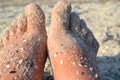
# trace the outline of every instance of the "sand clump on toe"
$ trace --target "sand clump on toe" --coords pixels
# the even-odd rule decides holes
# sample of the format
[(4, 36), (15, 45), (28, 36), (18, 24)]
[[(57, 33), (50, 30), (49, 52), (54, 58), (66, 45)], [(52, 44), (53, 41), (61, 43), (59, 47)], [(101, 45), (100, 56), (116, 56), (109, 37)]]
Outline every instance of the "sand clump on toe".
[(99, 45), (91, 31), (87, 28), (87, 26), (84, 21), (84, 20), (79, 19), (79, 18), (76, 13), (71, 13), (71, 7), (70, 3), (66, 0), (60, 0), (55, 6), (53, 9), (51, 17), (51, 24), (49, 33), (48, 38), (48, 43), (47, 41), (48, 47), (49, 55), (53, 70), (55, 80), (88, 80), (101, 80), (99, 76), (98, 71), (96, 65), (96, 56), (99, 46)]
[(37, 4), (32, 3), (28, 5), (27, 5), (25, 9), (25, 13), (20, 16), (10, 27), (5, 33), (2, 38), (1, 40), (0, 51), (0, 80), (36, 80), (42, 80), (42, 77), (44, 66), (46, 59), (46, 45), (47, 37), (45, 27), (45, 18), (44, 14), (42, 10)]

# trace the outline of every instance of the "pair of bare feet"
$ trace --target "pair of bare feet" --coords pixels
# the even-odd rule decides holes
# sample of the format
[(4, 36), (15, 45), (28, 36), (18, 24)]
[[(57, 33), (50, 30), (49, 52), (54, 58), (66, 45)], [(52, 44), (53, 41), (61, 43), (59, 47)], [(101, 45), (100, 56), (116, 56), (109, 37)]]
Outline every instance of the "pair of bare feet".
[(52, 12), (51, 18), (51, 22), (49, 34), (47, 40), (47, 34), (45, 28), (45, 17), (43, 12), (41, 8), (37, 5), (32, 3), (27, 6), (26, 6), (24, 14), (21, 15), (10, 27), (5, 33), (2, 38), (1, 40), (0, 49), (0, 80), (42, 80), (42, 76), (45, 62), (47, 57), (47, 47), (48, 49), (48, 53), (52, 66), (54, 74), (54, 79), (57, 80), (100, 80), (100, 78), (98, 75), (98, 73), (96, 65), (96, 56), (99, 46), (98, 42), (97, 42), (92, 33), (86, 26), (85, 22), (83, 20), (79, 19), (79, 17), (75, 12), (71, 13), (71, 7), (70, 3), (66, 0), (60, 0), (55, 6)]

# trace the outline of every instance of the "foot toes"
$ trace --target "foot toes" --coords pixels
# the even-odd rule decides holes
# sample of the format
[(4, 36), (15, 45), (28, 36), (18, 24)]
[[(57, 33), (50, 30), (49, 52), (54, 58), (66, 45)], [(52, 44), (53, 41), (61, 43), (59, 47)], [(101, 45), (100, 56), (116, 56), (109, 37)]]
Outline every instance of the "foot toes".
[(44, 28), (45, 24), (45, 18), (44, 14), (42, 10), (37, 4), (32, 3), (30, 4), (27, 6), (26, 6), (25, 10), (25, 14), (27, 17), (27, 26), (28, 28), (29, 26), (28, 31), (32, 31), (30, 30), (34, 31), (32, 30), (36, 31), (37, 29), (37, 31)]
[(95, 38), (92, 32), (87, 26), (84, 20), (81, 20), (81, 24), (82, 30), (81, 31), (81, 35), (86, 42), (89, 46), (93, 46), (93, 42)]
[[(9, 39), (12, 40), (16, 39), (19, 36), (19, 37), (22, 36), (24, 33), (26, 31), (27, 27), (26, 27), (26, 18), (24, 14), (20, 15), (19, 18), (12, 23), (6, 32), (7, 34), (4, 35), (9, 35)], [(8, 39), (7, 37), (6, 39)], [(8, 36), (7, 36), (8, 37)], [(5, 37), (4, 38), (5, 38)]]
[(68, 30), (69, 26), (69, 19), (71, 11), (71, 7), (70, 3), (66, 0), (60, 0), (55, 6), (53, 9), (52, 14), (51, 20), (51, 24), (55, 30)]
[(9, 29), (10, 33), (10, 35), (12, 35), (16, 34), (17, 30), (17, 20), (15, 21), (11, 24)]
[(96, 54), (98, 50), (99, 46), (99, 45), (93, 34), (87, 26), (84, 20), (80, 19), (78, 15), (74, 12), (72, 14), (71, 12), (70, 19), (70, 28), (73, 33), (74, 31), (74, 33), (79, 35), (83, 40), (90, 50), (92, 49), (93, 52), (94, 50), (94, 54)]
[(26, 17), (23, 13), (22, 15), (20, 15), (17, 21), (17, 32), (21, 34), (22, 34), (26, 31), (27, 27), (27, 22)]
[(79, 16), (74, 12), (72, 14), (71, 12), (70, 21), (70, 27), (71, 31), (75, 33), (76, 34), (80, 35), (83, 40), (86, 44), (90, 46), (91, 44), (92, 46), (92, 42), (91, 42), (93, 39), (94, 38), (91, 31), (88, 29), (86, 23), (85, 24), (84, 20), (80, 20)]
[(84, 20), (81, 20), (81, 25), (82, 29), (80, 34), (84, 40), (86, 44), (90, 50), (91, 52), (92, 50), (93, 55), (95, 55), (96, 57), (98, 49), (99, 48), (99, 44), (94, 36), (92, 32), (88, 27), (87, 29), (87, 26)]
[(81, 30), (80, 21), (80, 19), (78, 15), (74, 12), (72, 14), (71, 12), (70, 19), (70, 30), (75, 33), (79, 34)]

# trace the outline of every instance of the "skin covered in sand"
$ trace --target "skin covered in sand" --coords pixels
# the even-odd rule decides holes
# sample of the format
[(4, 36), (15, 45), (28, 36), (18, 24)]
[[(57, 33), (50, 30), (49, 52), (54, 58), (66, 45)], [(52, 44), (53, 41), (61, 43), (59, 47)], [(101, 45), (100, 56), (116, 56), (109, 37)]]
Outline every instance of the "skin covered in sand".
[(79, 16), (75, 13), (71, 13), (71, 7), (70, 3), (66, 0), (60, 0), (55, 6), (53, 9), (51, 17), (51, 24), (49, 33), (48, 38), (48, 43), (47, 41), (48, 47), (49, 55), (53, 70), (55, 80), (101, 80), (99, 76), (98, 71), (96, 65), (96, 56), (99, 46), (99, 45), (91, 31), (88, 29), (84, 21), (84, 20), (79, 19)]
[(5, 33), (2, 38), (0, 48), (0, 80), (42, 80), (42, 77), (44, 66), (46, 59), (46, 50), (47, 44), (46, 46), (47, 40), (47, 36), (45, 28), (45, 17), (43, 12), (41, 8), (37, 5), (33, 3), (32, 3), (25, 7), (25, 13), (20, 16), (10, 27)]

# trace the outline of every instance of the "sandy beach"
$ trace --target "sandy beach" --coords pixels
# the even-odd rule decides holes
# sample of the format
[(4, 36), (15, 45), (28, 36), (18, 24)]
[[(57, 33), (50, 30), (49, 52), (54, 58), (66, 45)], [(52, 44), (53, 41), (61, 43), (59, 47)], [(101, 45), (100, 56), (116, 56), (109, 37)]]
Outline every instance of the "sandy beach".
[[(93, 33), (98, 41), (100, 45), (100, 46), (97, 57), (97, 64), (100, 71), (100, 75), (102, 76), (104, 80), (120, 80), (120, 21), (119, 17), (120, 13), (120, 1), (118, 0), (96, 0), (91, 1), (87, 0), (71, 0), (72, 4), (72, 11), (77, 13), (78, 15), (79, 13), (80, 18), (86, 21), (87, 25)], [(18, 0), (3, 0), (5, 1), (0, 0), (0, 35), (2, 35), (2, 34), (17, 17), (23, 10), (26, 4), (30, 3), (31, 2), (36, 2), (44, 11), (46, 18), (46, 27), (48, 34), (49, 32), (50, 21), (51, 15), (51, 11), (53, 7), (57, 0), (51, 0), (51, 2), (46, 3), (46, 0), (39, 0), (41, 1), (35, 0), (36, 1), (29, 0), (31, 1), (27, 0), (25, 2), (22, 0), (16, 1)], [(50, 64), (49, 59), (48, 59), (45, 65), (44, 74), (43, 80), (53, 80), (52, 73), (51, 65)], [(11, 2), (12, 1), (14, 2)]]

